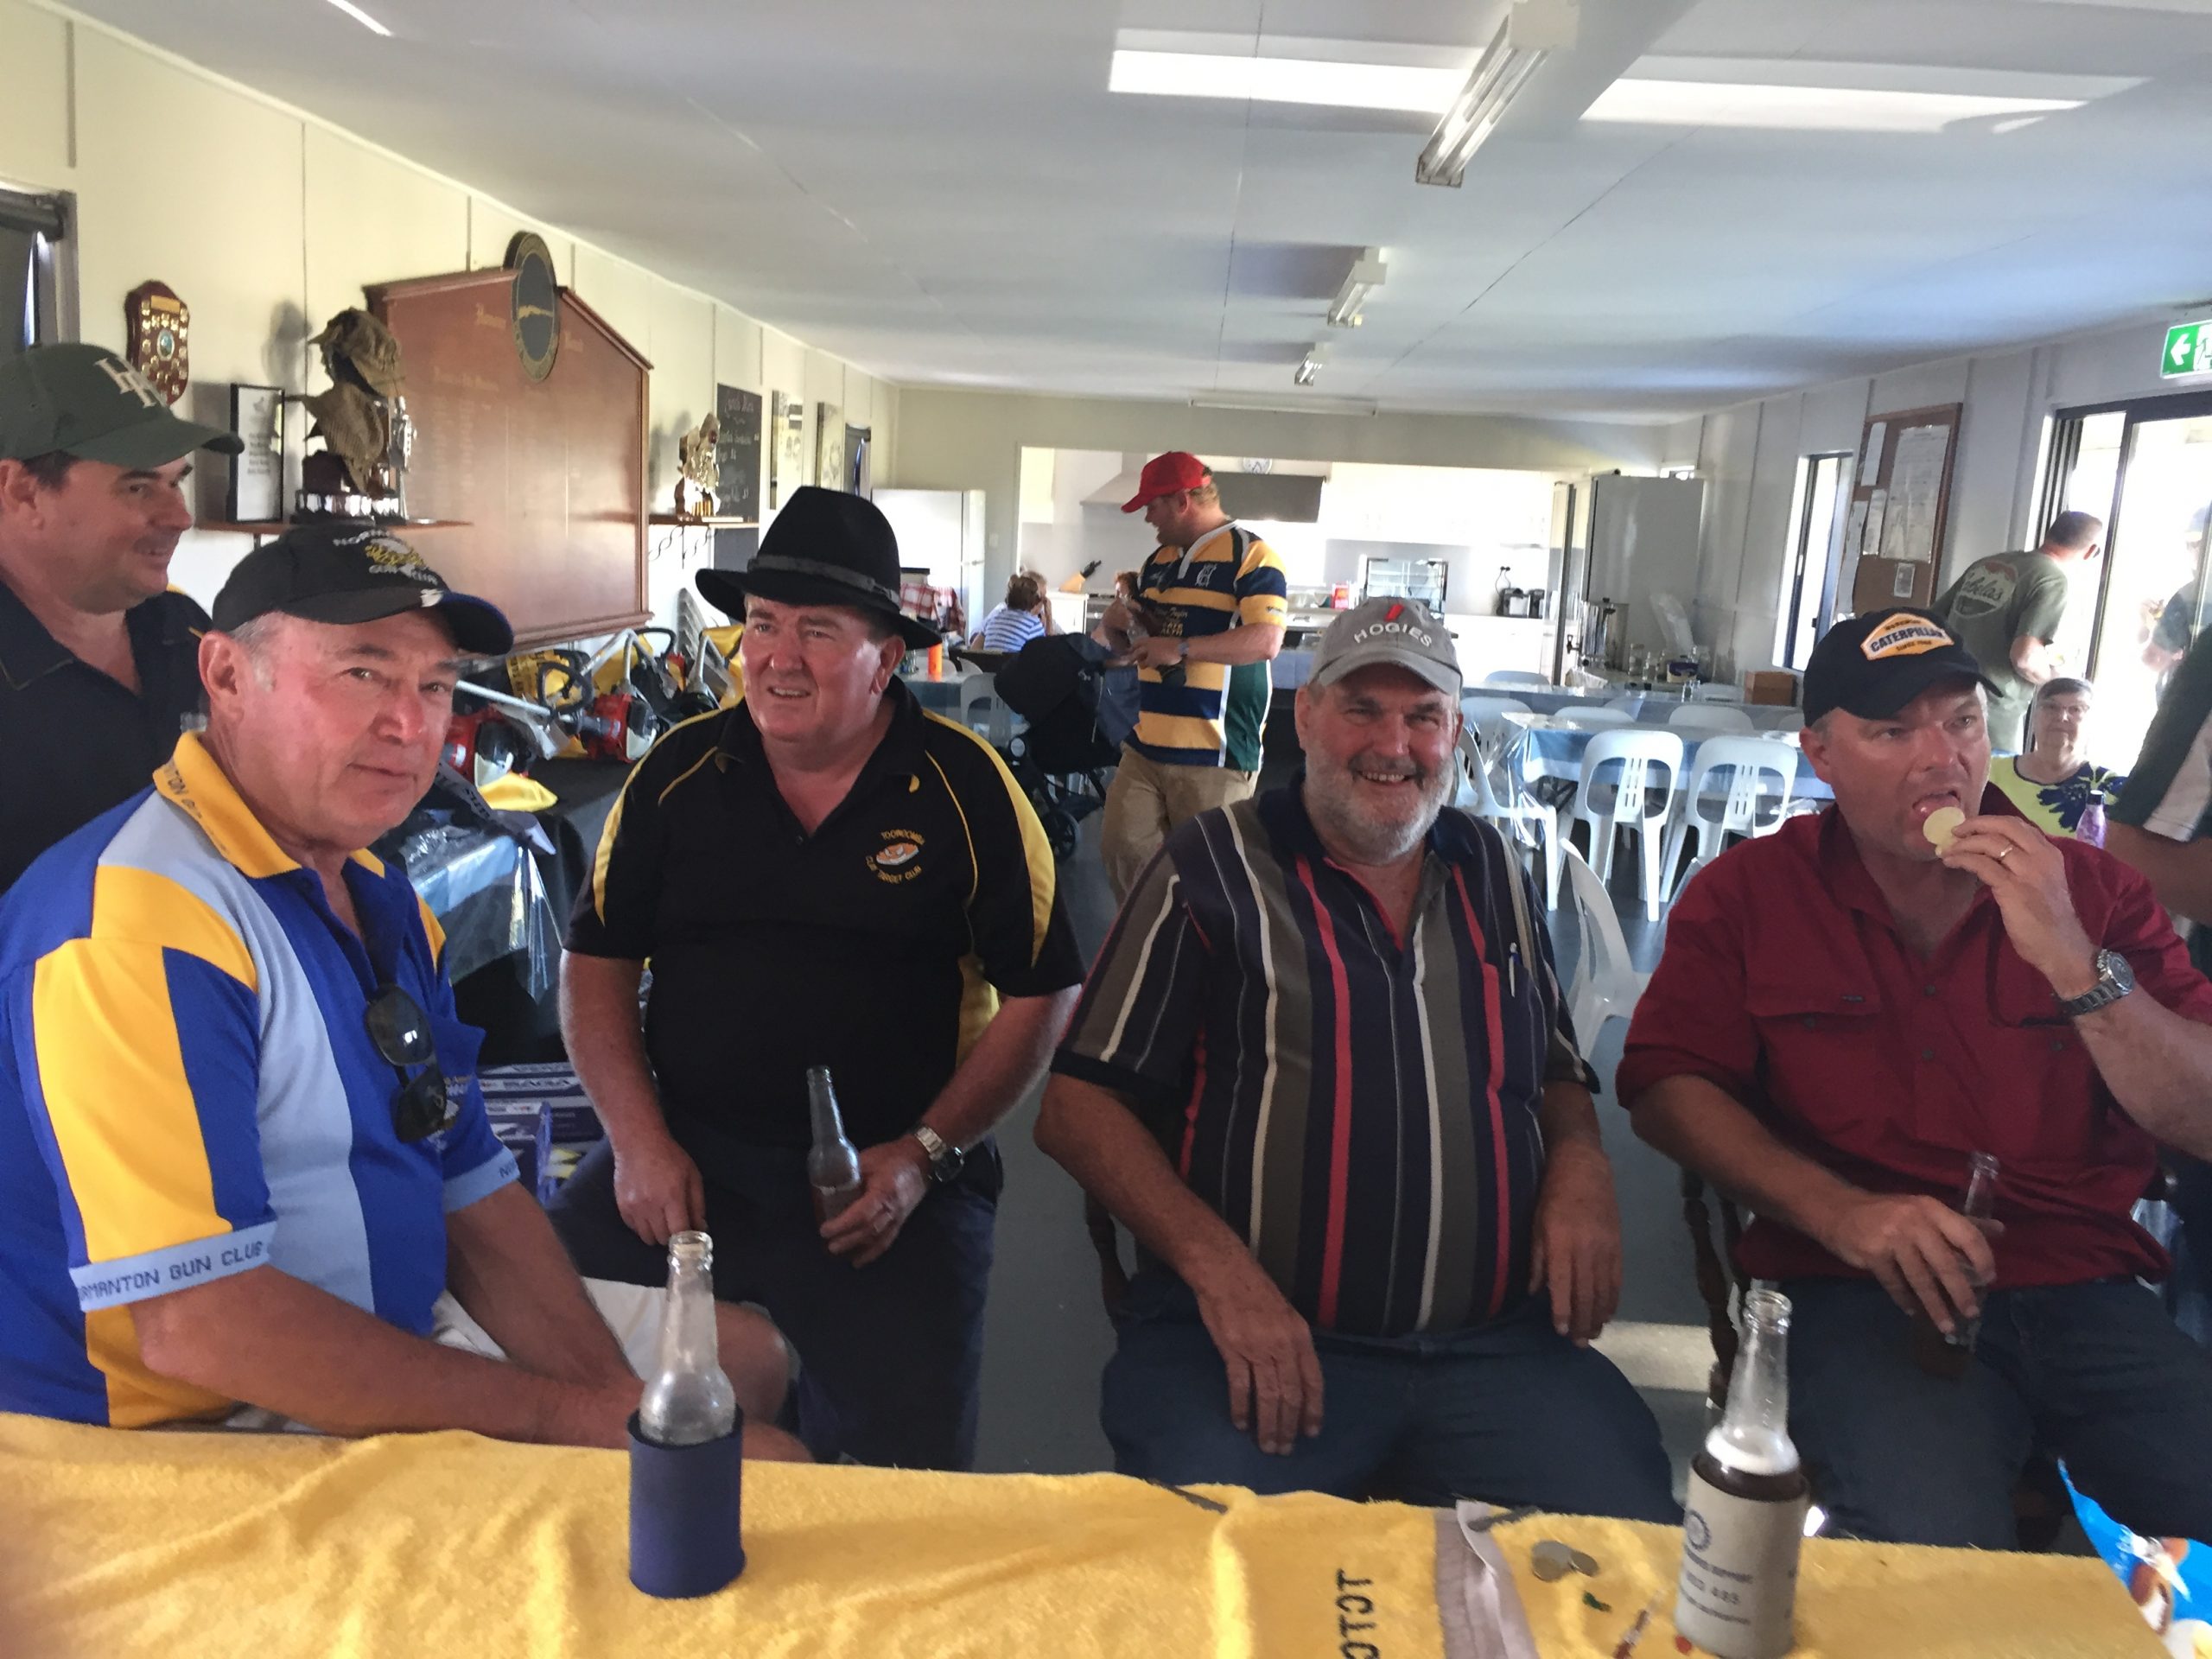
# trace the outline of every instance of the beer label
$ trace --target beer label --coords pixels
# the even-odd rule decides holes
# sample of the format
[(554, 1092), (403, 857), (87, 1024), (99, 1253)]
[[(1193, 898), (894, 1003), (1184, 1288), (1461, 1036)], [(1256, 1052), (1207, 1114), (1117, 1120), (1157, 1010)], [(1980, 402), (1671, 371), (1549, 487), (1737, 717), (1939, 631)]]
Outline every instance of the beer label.
[(1689, 1476), (1684, 1529), (1685, 1542), (1675, 1618), (1679, 1634), (1720, 1659), (1777, 1659), (1792, 1646), (1792, 1620), (1799, 1555), (1808, 1497), (1769, 1502), (1734, 1497), (1716, 1489), (1694, 1470)]

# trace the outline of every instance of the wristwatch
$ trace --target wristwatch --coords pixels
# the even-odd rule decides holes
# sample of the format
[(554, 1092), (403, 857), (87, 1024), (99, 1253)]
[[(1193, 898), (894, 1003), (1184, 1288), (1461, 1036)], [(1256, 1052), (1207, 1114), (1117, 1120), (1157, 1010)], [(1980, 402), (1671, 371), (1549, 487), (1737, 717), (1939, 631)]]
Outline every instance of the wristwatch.
[(933, 1185), (944, 1185), (957, 1179), (964, 1166), (966, 1154), (963, 1149), (951, 1144), (929, 1126), (922, 1123), (911, 1131), (911, 1136), (920, 1143), (929, 1160), (929, 1179)]
[(2058, 999), (2060, 1013), (2070, 1020), (2108, 1006), (2130, 994), (2136, 988), (2136, 979), (2129, 961), (2120, 953), (2109, 950), (2100, 950), (2096, 955), (2097, 981), (2088, 991), (2070, 999)]

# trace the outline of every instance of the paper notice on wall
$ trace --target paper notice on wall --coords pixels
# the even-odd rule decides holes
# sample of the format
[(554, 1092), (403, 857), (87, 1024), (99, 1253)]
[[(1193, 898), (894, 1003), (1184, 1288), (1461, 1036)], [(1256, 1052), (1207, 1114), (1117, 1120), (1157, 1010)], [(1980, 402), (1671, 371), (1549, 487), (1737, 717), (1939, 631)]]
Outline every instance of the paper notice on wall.
[(1897, 435), (1888, 487), (1891, 507), (1884, 531), (1883, 555), (1895, 558), (1929, 562), (1935, 557), (1938, 517), (1951, 432), (1948, 425), (1925, 425), (1904, 429)]
[(1895, 570), (1893, 583), (1893, 596), (1902, 599), (1910, 599), (1913, 595), (1916, 575), (1915, 565), (1910, 563), (1900, 563)]
[(1888, 497), (1885, 491), (1878, 489), (1872, 492), (1866, 499), (1863, 540), (1860, 544), (1861, 554), (1866, 557), (1880, 555)]
[(1861, 484), (1872, 484), (1879, 480), (1887, 431), (1886, 422), (1875, 422), (1867, 429), (1865, 454), (1857, 477)]
[(1841, 548), (1847, 556), (1856, 557), (1862, 552), (1869, 505), (1867, 499), (1862, 497), (1852, 500)]

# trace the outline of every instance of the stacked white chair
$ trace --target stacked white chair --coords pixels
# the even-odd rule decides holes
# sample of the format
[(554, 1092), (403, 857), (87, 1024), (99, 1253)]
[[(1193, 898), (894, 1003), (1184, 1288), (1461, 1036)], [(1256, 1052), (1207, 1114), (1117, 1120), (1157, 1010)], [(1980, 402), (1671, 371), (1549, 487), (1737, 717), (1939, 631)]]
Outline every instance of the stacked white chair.
[[(1696, 857), (1705, 861), (1725, 849), (1729, 833), (1754, 837), (1774, 834), (1789, 815), (1798, 758), (1791, 747), (1758, 736), (1722, 735), (1706, 738), (1699, 746), (1687, 789), (1683, 792), (1682, 812), (1669, 837), (1665, 857), (1665, 868), (1673, 871), (1693, 830), (1697, 837)], [(1708, 815), (1707, 805), (1717, 804), (1717, 811)]]
[(1528, 704), (1515, 698), (1467, 693), (1461, 697), (1461, 709), (1466, 725), (1476, 732), (1486, 755), (1498, 753), (1503, 743), (1508, 715), (1528, 716), (1532, 713)]
[(1491, 783), (1481, 747), (1470, 729), (1462, 728), (1458, 747), (1463, 784), (1472, 798), (1465, 805), (1478, 817), (1497, 828), (1510, 839), (1527, 844), (1531, 839), (1543, 863), (1547, 906), (1556, 910), (1560, 893), (1560, 836), (1556, 818), (1550, 809), (1533, 800), (1501, 801)]
[(1577, 920), (1579, 944), (1574, 976), (1568, 992), (1568, 1007), (1578, 1045), (1586, 1055), (1594, 1051), (1599, 1030), (1610, 1017), (1630, 1017), (1650, 976), (1634, 969), (1621, 926), (1604, 881), (1571, 846), (1563, 851), (1567, 883)]
[(1497, 670), (1486, 673), (1482, 683), (1485, 687), (1556, 690), (1554, 681), (1542, 673), (1529, 671)]
[(1670, 728), (1713, 734), (1751, 734), (1756, 728), (1751, 716), (1740, 708), (1718, 704), (1688, 702), (1670, 712), (1667, 722)]
[[(1639, 728), (1597, 732), (1583, 753), (1578, 791), (1570, 817), (1589, 824), (1593, 868), (1601, 882), (1610, 877), (1613, 843), (1618, 831), (1631, 830), (1638, 838), (1643, 874), (1642, 887), (1649, 918), (1657, 920), (1662, 897), (1662, 843), (1684, 770), (1685, 747), (1681, 737), (1670, 732)], [(1600, 779), (1600, 772), (1608, 766), (1618, 766), (1618, 774)], [(1568, 825), (1561, 823), (1562, 840)]]

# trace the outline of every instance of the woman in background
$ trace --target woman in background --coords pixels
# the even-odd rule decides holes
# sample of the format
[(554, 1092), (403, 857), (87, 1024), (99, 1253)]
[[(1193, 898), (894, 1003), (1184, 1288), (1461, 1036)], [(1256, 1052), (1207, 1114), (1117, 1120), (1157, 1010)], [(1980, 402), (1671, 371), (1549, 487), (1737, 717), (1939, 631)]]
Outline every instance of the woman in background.
[(1010, 579), (1004, 601), (987, 615), (980, 629), (969, 642), (976, 649), (1005, 652), (1017, 652), (1029, 641), (1052, 631), (1050, 617), (1041, 581), (1032, 574), (1018, 573)]
[(2037, 687), (2026, 724), (2030, 747), (2021, 754), (1999, 757), (1991, 762), (1990, 779), (2023, 815), (2050, 835), (2075, 836), (2102, 845), (2104, 804), (2120, 792), (2126, 778), (2086, 761), (2082, 740), (2094, 697), (2092, 684), (2079, 678), (2053, 677)]

